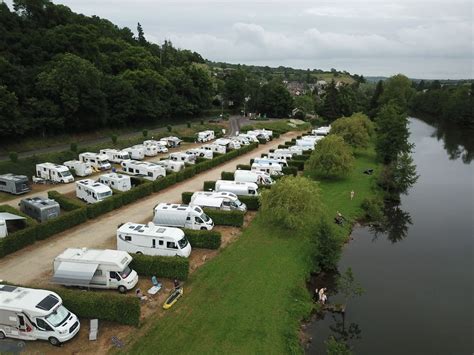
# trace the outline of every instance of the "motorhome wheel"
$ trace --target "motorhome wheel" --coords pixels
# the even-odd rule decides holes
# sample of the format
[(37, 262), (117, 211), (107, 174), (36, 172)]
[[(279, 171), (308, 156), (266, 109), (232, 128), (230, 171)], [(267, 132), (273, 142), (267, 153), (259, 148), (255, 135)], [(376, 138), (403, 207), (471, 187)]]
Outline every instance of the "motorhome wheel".
[(2, 340), (6, 338), (6, 336), (4, 332), (2, 331), (0, 331), (0, 340)]
[(201, 227), (201, 230), (207, 230), (207, 228), (203, 227)]
[(127, 290), (125, 286), (121, 285), (123, 286), (120, 286), (118, 287), (118, 291), (123, 294), (126, 293)]
[(141, 251), (137, 251), (136, 254), (139, 255), (143, 255), (143, 253)]
[(60, 344), (60, 343), (58, 339), (54, 337), (50, 337), (48, 340), (51, 345), (55, 346), (59, 346)]

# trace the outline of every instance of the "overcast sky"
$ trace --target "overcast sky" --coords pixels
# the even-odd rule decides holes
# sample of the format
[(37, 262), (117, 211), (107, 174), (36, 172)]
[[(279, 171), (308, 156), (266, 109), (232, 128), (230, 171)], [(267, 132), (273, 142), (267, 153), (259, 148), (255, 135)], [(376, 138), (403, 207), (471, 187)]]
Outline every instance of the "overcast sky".
[(269, 1), (233, 0), (169, 0), (61, 0), (53, 2), (67, 4), (73, 11), (90, 15), (94, 14), (108, 19), (120, 26), (127, 26), (136, 32), (136, 23), (140, 22), (149, 41), (160, 43), (169, 38), (177, 47), (195, 50), (208, 60), (274, 66), (282, 65), (303, 68), (337, 69), (367, 75), (382, 75), (387, 76), (401, 72), (413, 78), (473, 78), (473, 10), (472, 0), (389, 0), (367, 1), (353, 0), (307, 1), (275, 0)]

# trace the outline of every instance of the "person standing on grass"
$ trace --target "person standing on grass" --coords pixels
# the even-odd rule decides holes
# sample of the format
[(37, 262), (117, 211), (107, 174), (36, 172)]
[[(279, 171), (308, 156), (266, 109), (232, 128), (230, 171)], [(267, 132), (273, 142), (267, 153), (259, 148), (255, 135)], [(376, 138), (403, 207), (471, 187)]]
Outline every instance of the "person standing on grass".
[(350, 193), (350, 197), (351, 201), (352, 201), (355, 195), (355, 193), (353, 189)]

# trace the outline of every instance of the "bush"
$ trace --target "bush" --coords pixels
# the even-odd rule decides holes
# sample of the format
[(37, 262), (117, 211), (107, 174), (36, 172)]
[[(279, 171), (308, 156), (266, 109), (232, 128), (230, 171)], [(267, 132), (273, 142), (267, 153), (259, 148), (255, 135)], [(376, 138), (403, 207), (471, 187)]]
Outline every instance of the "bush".
[(146, 138), (148, 135), (148, 130), (146, 129), (145, 128), (142, 132), (143, 137)]
[(368, 221), (375, 222), (380, 222), (383, 220), (384, 216), (384, 204), (382, 198), (373, 197), (371, 198), (365, 198), (362, 203), (361, 206), (362, 208), (365, 212), (365, 217)]
[(188, 121), (187, 121), (186, 125), (187, 123), (187, 128), (191, 128), (191, 123), (192, 122)]
[(237, 170), (251, 170), (251, 166), (246, 164), (238, 164), (237, 166)]
[(0, 239), (0, 257), (3, 257), (14, 252), (34, 243), (36, 240), (36, 226), (32, 226), (26, 228), (10, 234), (6, 237)]
[(62, 299), (65, 306), (72, 312), (81, 318), (95, 318), (138, 327), (140, 319), (140, 300), (134, 296), (126, 296), (117, 294), (97, 292), (89, 292), (61, 289), (52, 289), (52, 291), (58, 293)]
[(170, 125), (167, 126), (167, 131), (170, 132), (172, 131), (172, 126)]
[(88, 205), (86, 206), (88, 218), (91, 219), (95, 218), (101, 215), (111, 211), (120, 207), (123, 205), (122, 194), (116, 194), (100, 202)]
[(154, 276), (173, 279), (176, 278), (180, 280), (186, 280), (189, 272), (189, 259), (185, 258), (177, 257), (149, 256), (148, 255), (132, 254), (133, 259), (130, 266), (133, 269), (140, 275), (147, 276)]
[(54, 190), (50, 190), (52, 191), (48, 191), (48, 198), (52, 199), (59, 203), (60, 206), (63, 210), (68, 211), (72, 211), (81, 208), (85, 207), (85, 204), (77, 200), (68, 197)]
[(70, 150), (73, 152), (77, 153), (78, 149), (78, 144), (74, 142), (70, 144)]
[(291, 166), (287, 167), (283, 167), (282, 170), (283, 174), (286, 175), (290, 175), (297, 176), (298, 170), (298, 168), (294, 166)]
[(187, 238), (193, 248), (217, 249), (219, 249), (221, 242), (221, 233), (216, 231), (199, 230), (195, 230), (185, 229), (184, 231)]
[(116, 144), (118, 140), (118, 136), (116, 134), (112, 134), (111, 136), (111, 140), (114, 145)]
[(305, 161), (301, 160), (291, 159), (292, 160), (288, 160), (288, 166), (291, 167), (295, 167), (300, 171), (304, 169)]
[(246, 204), (247, 208), (247, 210), (258, 210), (260, 206), (259, 197), (257, 196), (238, 196), (238, 197), (241, 202)]
[(11, 162), (16, 163), (18, 160), (18, 153), (16, 152), (10, 152), (9, 154), (9, 158)]
[(307, 169), (313, 178), (323, 177), (324, 178), (337, 178), (347, 176), (352, 170), (354, 163), (354, 159), (351, 147), (345, 143), (342, 137), (331, 134), (317, 144), (308, 162)]
[(215, 190), (215, 183), (217, 182), (213, 181), (204, 181), (203, 187), (203, 191), (211, 191)]
[(36, 238), (38, 240), (42, 240), (47, 238), (53, 235), (64, 231), (75, 226), (87, 221), (87, 212), (86, 208), (82, 208), (68, 212), (57, 217), (37, 225)]
[(234, 179), (234, 174), (235, 173), (231, 172), (222, 171), (221, 174), (221, 179), (224, 180), (228, 180), (233, 181)]
[(267, 140), (262, 138), (258, 138), (259, 143), (262, 144), (266, 144), (267, 142)]
[(191, 198), (193, 194), (193, 192), (183, 192), (182, 195), (182, 203), (185, 204), (189, 204), (191, 200)]
[(204, 125), (204, 120), (201, 120), (200, 123), (202, 125)]
[(181, 136), (180, 139), (185, 142), (189, 143), (193, 143), (197, 140), (196, 139), (194, 136)]
[(215, 225), (220, 225), (231, 226), (242, 227), (244, 220), (244, 212), (238, 211), (224, 211), (212, 209), (205, 208), (204, 210), (207, 215), (212, 218)]
[[(292, 160), (294, 160), (305, 161), (309, 159), (311, 152), (312, 151), (306, 151), (305, 153), (304, 151), (302, 155), (299, 155), (293, 156)], [(306, 153), (308, 154), (305, 154)]]

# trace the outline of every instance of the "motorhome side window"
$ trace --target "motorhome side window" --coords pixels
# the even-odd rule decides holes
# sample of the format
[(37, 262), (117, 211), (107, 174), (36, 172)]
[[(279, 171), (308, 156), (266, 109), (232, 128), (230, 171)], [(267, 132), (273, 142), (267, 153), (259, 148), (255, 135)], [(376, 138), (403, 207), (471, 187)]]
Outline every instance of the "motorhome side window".
[(186, 219), (188, 221), (192, 220), (191, 219), (189, 215)]
[(255, 194), (255, 191), (250, 189), (248, 190), (249, 194)]
[(110, 278), (113, 278), (120, 281), (120, 278), (116, 272), (111, 271), (110, 274)]
[(159, 245), (162, 246), (164, 245), (164, 241), (163, 240), (159, 240)]
[(38, 328), (42, 329), (43, 330), (49, 331), (53, 331), (53, 330), (43, 319), (37, 318), (36, 321)]
[(131, 241), (132, 239), (132, 237), (130, 236), (125, 236), (125, 241)]
[(178, 249), (177, 245), (173, 242), (167, 242), (167, 248)]
[(148, 176), (151, 177), (153, 176), (153, 173), (152, 172), (148, 172)]
[(198, 223), (203, 223), (202, 219), (198, 217), (195, 217), (195, 222)]

